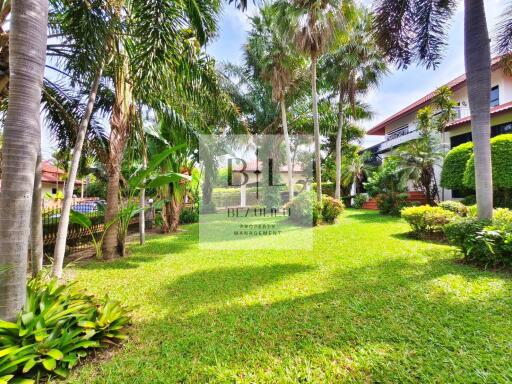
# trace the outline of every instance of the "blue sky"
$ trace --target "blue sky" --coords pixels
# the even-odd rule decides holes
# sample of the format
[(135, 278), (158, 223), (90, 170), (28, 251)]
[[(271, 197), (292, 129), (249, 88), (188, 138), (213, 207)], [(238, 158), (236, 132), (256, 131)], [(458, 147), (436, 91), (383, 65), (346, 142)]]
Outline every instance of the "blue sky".
[[(460, 4), (450, 27), (449, 42), (443, 63), (434, 71), (412, 65), (406, 70), (392, 70), (390, 74), (382, 80), (378, 89), (373, 90), (366, 96), (364, 101), (370, 105), (375, 116), (372, 121), (363, 122), (362, 125), (368, 128), (396, 112), (402, 108), (464, 72), (463, 47), (463, 10)], [(233, 5), (225, 5), (221, 16), (218, 37), (206, 48), (208, 53), (215, 57), (217, 61), (224, 62), (241, 63), (243, 48), (249, 26), (249, 17), (257, 13), (257, 8), (252, 4), (252, 0), (249, 0), (249, 9), (245, 12), (238, 11)], [(487, 16), (490, 33), (492, 34), (499, 16), (505, 7), (506, 0), (485, 0)], [(46, 129), (43, 133), (43, 158), (49, 158), (53, 150), (49, 135)], [(367, 146), (383, 140), (381, 137), (367, 136), (363, 145)], [(367, 0), (363, 2), (370, 5), (372, 0)]]
[[(388, 76), (383, 79), (378, 89), (373, 90), (366, 96), (365, 101), (370, 104), (374, 113), (373, 121), (364, 122), (363, 125), (368, 128), (403, 108), (407, 105), (461, 74), (464, 73), (463, 44), (463, 10), (460, 3), (450, 28), (449, 41), (445, 57), (442, 63), (435, 71), (416, 66), (412, 66), (405, 70), (392, 70)], [(225, 5), (220, 22), (219, 37), (207, 47), (207, 51), (219, 61), (227, 61), (235, 63), (240, 63), (242, 59), (242, 49), (249, 27), (249, 17), (257, 11), (251, 3), (248, 11), (244, 14), (231, 5)], [(505, 0), (485, 0), (486, 10), (489, 29), (492, 36), (499, 15), (505, 7)], [(383, 140), (382, 138), (369, 136), (365, 141), (366, 145)], [(371, 0), (364, 3), (370, 4)]]

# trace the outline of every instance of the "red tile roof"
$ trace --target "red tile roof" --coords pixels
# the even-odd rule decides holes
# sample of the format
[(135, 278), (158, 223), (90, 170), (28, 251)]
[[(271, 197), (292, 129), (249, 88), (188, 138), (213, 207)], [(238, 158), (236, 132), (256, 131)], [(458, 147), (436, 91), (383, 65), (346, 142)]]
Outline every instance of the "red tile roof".
[[(505, 112), (512, 110), (512, 102), (509, 102), (504, 104), (493, 107), (492, 107), (490, 111), (491, 115), (498, 115)], [(447, 130), (449, 130), (463, 125), (470, 122), (472, 117), (468, 116), (467, 117), (461, 118), (453, 121), (447, 124), (446, 129)]]
[[(435, 91), (433, 91), (409, 105), (372, 128), (366, 133), (369, 135), (384, 135), (386, 126), (398, 120), (408, 114), (417, 111), (427, 105), (435, 95)], [(448, 87), (453, 91), (455, 91), (463, 87), (466, 83), (466, 74), (462, 74), (444, 85)], [(491, 63), (491, 67), (493, 71), (499, 68), (502, 56), (497, 56), (492, 59)]]
[[(57, 183), (57, 181), (60, 183), (64, 181), (64, 177), (63, 177), (66, 173), (65, 171), (59, 168), (52, 164), (48, 161), (43, 161), (42, 168), (42, 182), (51, 183)], [(75, 180), (75, 185), (81, 185), (83, 181), (79, 180)]]

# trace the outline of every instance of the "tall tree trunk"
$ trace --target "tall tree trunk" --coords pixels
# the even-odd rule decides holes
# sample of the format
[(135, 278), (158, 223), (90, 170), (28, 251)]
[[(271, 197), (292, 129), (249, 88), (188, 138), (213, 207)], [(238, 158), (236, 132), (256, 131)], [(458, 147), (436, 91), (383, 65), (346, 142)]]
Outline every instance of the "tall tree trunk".
[[(142, 246), (145, 242), (145, 188), (141, 188), (140, 195), (140, 206), (141, 210), (139, 216), (139, 241)], [(143, 142), (143, 155), (142, 153), (143, 161), (143, 169), (146, 169), (147, 165), (147, 152), (145, 142)], [(144, 138), (141, 139), (144, 140)]]
[(465, 61), (468, 89), (468, 98), (471, 115), (472, 136), (474, 145), (475, 167), (476, 195), (479, 219), (491, 218), (493, 209), (493, 189), (490, 142), (490, 93), (491, 89), (490, 46), (489, 36), (487, 27), (483, 0), (465, 0), (464, 5), (465, 17), (464, 21)]
[(338, 127), (336, 139), (336, 146), (335, 150), (336, 152), (335, 156), (336, 166), (335, 194), (335, 198), (339, 200), (341, 197), (341, 184), (342, 162), (342, 140), (344, 120), (343, 117), (343, 93), (340, 85), (339, 95), (338, 108)]
[(54, 261), (52, 269), (52, 275), (60, 278), (62, 275), (69, 221), (70, 212), (73, 199), (73, 190), (78, 170), (82, 149), (90, 119), (92, 115), (94, 105), (102, 72), (101, 66), (96, 73), (89, 94), (88, 101), (85, 113), (80, 123), (77, 137), (74, 149), (72, 155), (71, 166), (69, 170), (68, 179), (64, 193), (64, 196), (54, 252)]
[(312, 101), (313, 105), (314, 138), (315, 144), (315, 164), (317, 191), (317, 201), (321, 203), (322, 196), (321, 173), (321, 163), (320, 140), (320, 133), (319, 124), (318, 107), (317, 82), (317, 57), (314, 53), (311, 58), (312, 59), (311, 68)]
[[(123, 65), (116, 69), (114, 76), (115, 98), (111, 119), (111, 130), (109, 144), (109, 154), (107, 168), (108, 175), (107, 206), (105, 214), (105, 223), (114, 222), (117, 218), (119, 211), (119, 184), (122, 158), (128, 136), (130, 132), (131, 117), (133, 113), (133, 107), (132, 90), (130, 82), (128, 78), (129, 69), (127, 56), (123, 55), (119, 60), (123, 60)], [(118, 235), (119, 225), (116, 223), (109, 226), (104, 237), (103, 248), (103, 259), (111, 259), (119, 256), (118, 239)]]
[(285, 142), (285, 146), (287, 166), (288, 185), (289, 197), (289, 201), (293, 200), (294, 194), (293, 171), (292, 157), (291, 154), (291, 145), (288, 131), (287, 118), (286, 108), (285, 101), (284, 97), (281, 97), (280, 103), (281, 109), (281, 115), (283, 131)]
[(40, 138), (40, 106), (46, 49), (48, 2), (44, 0), (17, 0), (12, 2), (12, 14), (10, 22), (10, 80), (9, 101), (3, 134), (2, 173), (2, 185), (0, 195), (0, 267), (7, 270), (0, 273), (0, 319), (13, 320), (25, 302), (28, 245), (29, 241), (32, 199), (36, 163)]
[(171, 197), (170, 208), (170, 223), (169, 221), (170, 228), (170, 232), (175, 233), (173, 232), (177, 232), (179, 224), (180, 212), (181, 212), (182, 204), (181, 199), (177, 198), (178, 197), (173, 197), (172, 199)]
[(42, 213), (42, 166), (41, 145), (41, 141), (39, 141), (39, 151), (37, 157), (35, 172), (32, 201), (31, 214), (31, 264), (32, 276), (36, 276), (41, 271), (43, 264), (44, 253), (43, 240)]

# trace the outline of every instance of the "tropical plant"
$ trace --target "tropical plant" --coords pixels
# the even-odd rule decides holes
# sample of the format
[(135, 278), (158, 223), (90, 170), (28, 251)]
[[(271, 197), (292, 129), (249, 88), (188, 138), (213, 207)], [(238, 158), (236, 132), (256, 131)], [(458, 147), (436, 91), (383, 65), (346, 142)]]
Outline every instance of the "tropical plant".
[(0, 265), (9, 267), (8, 271), (0, 276), (0, 319), (12, 319), (21, 308), (25, 300), (25, 288), (27, 265), (27, 255), (30, 231), (32, 198), (34, 186), (34, 172), (39, 151), (40, 133), (39, 113), (45, 60), (48, 1), (27, 0), (23, 2), (13, 2), (10, 22), (9, 49), (10, 72), (9, 101), (3, 133), (2, 186), (0, 197)]
[(341, 195), (342, 173), (342, 141), (346, 114), (344, 110), (347, 102), (354, 111), (356, 109), (356, 97), (363, 95), (378, 83), (380, 77), (387, 72), (387, 65), (382, 53), (376, 44), (374, 38), (371, 14), (364, 8), (355, 8), (351, 6), (346, 6), (344, 26), (337, 31), (332, 49), (323, 56), (320, 62), (321, 75), (325, 86), (333, 95), (338, 97), (338, 125), (335, 151), (336, 175), (335, 180), (336, 184), (335, 197), (339, 199)]
[[(435, 0), (413, 0), (409, 1), (377, 0), (375, 8), (375, 21), (377, 40), (385, 53), (398, 65), (405, 67), (415, 61), (435, 67), (439, 64), (445, 47), (449, 21), (453, 15), (457, 4), (454, 0), (441, 1)], [(490, 42), (485, 15), (484, 0), (464, 0), (464, 52), (472, 133), (475, 157), (475, 177), (478, 181), (476, 188), (479, 218), (492, 218), (493, 200), (490, 140), (490, 120), (491, 66)]]
[(246, 66), (251, 67), (256, 76), (260, 76), (262, 80), (270, 84), (272, 88), (272, 98), (279, 103), (281, 115), (281, 125), (284, 137), (287, 168), (289, 199), (293, 199), (294, 193), (292, 157), (287, 118), (286, 98), (290, 88), (300, 79), (300, 72), (305, 63), (301, 57), (294, 52), (292, 44), (279, 32), (279, 15), (275, 6), (262, 6), (259, 14), (251, 19), (251, 29), (245, 46), (246, 54)]
[(308, 57), (311, 61), (310, 69), (311, 71), (311, 89), (313, 124), (315, 143), (315, 171), (317, 194), (317, 200), (320, 204), (322, 198), (321, 181), (321, 142), (318, 109), (317, 74), (317, 64), (320, 57), (332, 40), (336, 28), (340, 25), (342, 18), (340, 3), (336, 1), (314, 0), (299, 0), (289, 3), (284, 1), (280, 1), (276, 3), (280, 10), (280, 17), (286, 34), (291, 34), (298, 50)]
[(130, 320), (127, 309), (118, 302), (107, 297), (98, 299), (79, 290), (71, 283), (62, 284), (57, 279), (47, 280), (41, 276), (29, 281), (26, 288), (27, 299), (22, 310), (17, 315), (16, 322), (0, 321), (0, 382), (38, 382), (54, 375), (66, 378), (70, 369), (76, 366), (81, 359), (87, 355), (89, 349), (115, 344), (126, 338), (125, 329)]
[(401, 209), (406, 205), (407, 199), (407, 179), (404, 178), (396, 160), (388, 157), (378, 169), (371, 173), (364, 185), (365, 189), (371, 197), (375, 197), (380, 211), (384, 214), (394, 215), (398, 215)]

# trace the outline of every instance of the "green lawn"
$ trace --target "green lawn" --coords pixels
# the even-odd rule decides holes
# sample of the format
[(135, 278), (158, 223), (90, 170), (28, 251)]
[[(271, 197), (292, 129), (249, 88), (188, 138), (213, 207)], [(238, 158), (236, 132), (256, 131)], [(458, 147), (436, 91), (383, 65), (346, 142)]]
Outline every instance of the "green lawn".
[(183, 382), (306, 383), (373, 382), (502, 383), (512, 381), (512, 281), (510, 277), (458, 264), (451, 247), (407, 239), (408, 226), (398, 219), (383, 217), (374, 212), (352, 211), (345, 212), (338, 225), (315, 227), (313, 251), (226, 251), (198, 249), (198, 225), (185, 226), (178, 236), (153, 236), (144, 247), (132, 246), (130, 257), (110, 263), (94, 262), (67, 270), (94, 294), (108, 293), (134, 307), (134, 322), (129, 340), (119, 349), (111, 350), (80, 367), (68, 381), (74, 383), (164, 383)]

